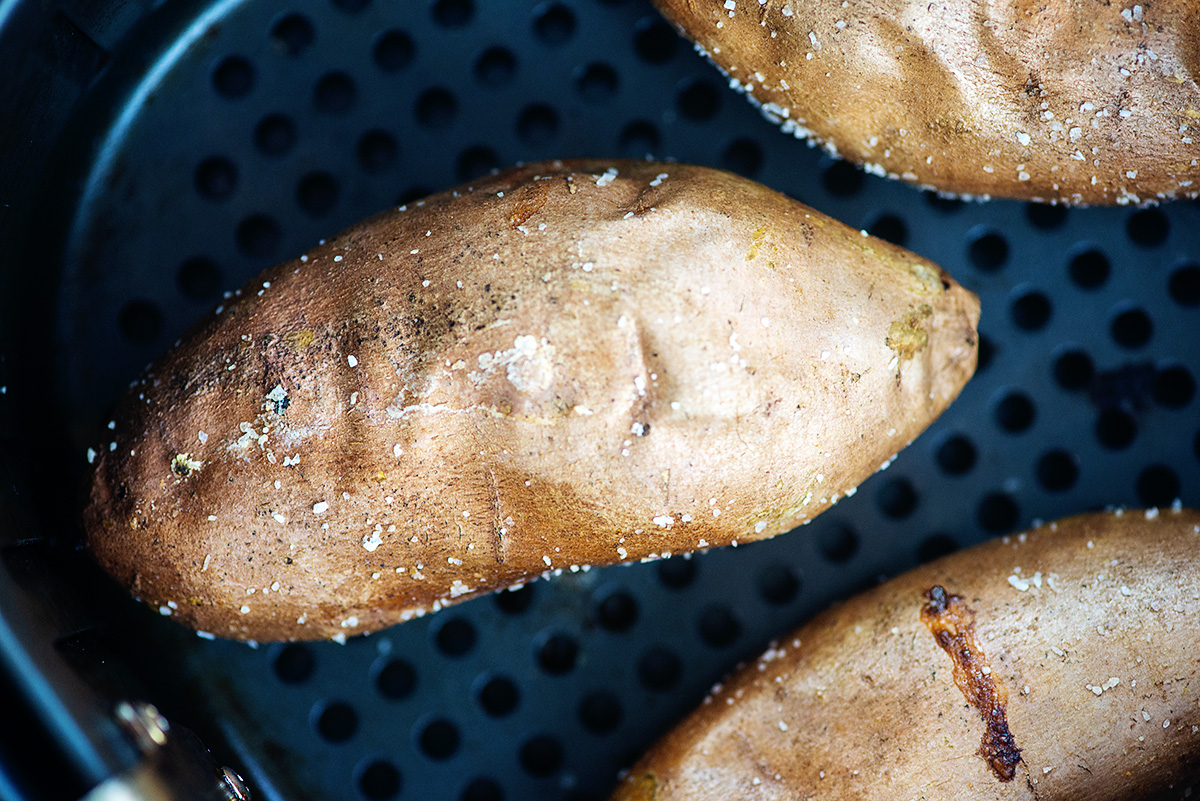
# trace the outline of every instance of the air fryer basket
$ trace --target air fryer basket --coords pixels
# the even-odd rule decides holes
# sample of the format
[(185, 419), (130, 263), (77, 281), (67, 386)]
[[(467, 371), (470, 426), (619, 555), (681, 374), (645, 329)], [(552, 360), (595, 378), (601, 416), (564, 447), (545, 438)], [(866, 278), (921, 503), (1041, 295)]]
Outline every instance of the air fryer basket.
[(248, 0), (167, 3), (64, 4), (52, 19), (62, 71), (56, 92), (24, 98), (5, 141), (40, 141), (17, 153), (45, 170), (8, 168), (3, 227), (14, 248), (0, 259), (0, 438), (16, 453), (28, 454), (29, 497), (4, 499), (62, 542), (78, 542), (73, 506), (87, 446), (102, 440), (107, 412), (124, 386), (185, 330), (260, 269), (300, 253), (355, 220), (516, 162), (579, 156), (664, 158), (737, 171), (939, 263), (982, 298), (980, 369), (957, 403), (887, 468), (809, 526), (763, 543), (643, 564), (567, 572), (344, 644), (247, 645), (198, 638), (110, 591), (96, 575), (72, 587), (107, 599), (90, 624), (93, 635), (171, 719), (197, 730), (244, 774), (257, 799), (421, 799), (602, 799), (638, 753), (695, 705), (723, 674), (832, 602), (927, 559), (1049, 519), (1108, 506), (1200, 505), (1200, 347), (1200, 206), (1188, 200), (1151, 208), (1070, 209), (1008, 202), (962, 203), (870, 176), (774, 129), (641, 0), (407, 0), (313, 0), (288, 4)]

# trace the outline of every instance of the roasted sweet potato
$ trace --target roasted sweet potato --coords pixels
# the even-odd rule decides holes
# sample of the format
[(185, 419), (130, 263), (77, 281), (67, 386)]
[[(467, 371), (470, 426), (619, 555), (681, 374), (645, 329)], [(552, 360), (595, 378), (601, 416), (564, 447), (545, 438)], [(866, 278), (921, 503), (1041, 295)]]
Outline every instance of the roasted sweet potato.
[(370, 219), (295, 261), (269, 269), (135, 383), (116, 411), (111, 441), (100, 448), (84, 518), (91, 548), (103, 566), (140, 598), (188, 625), (219, 636), (262, 640), (340, 636), (371, 631), (455, 601), (574, 565), (609, 563), (768, 537), (804, 522), (850, 491), (926, 427), (958, 393), (975, 368), (978, 300), (930, 263), (744, 179), (703, 168), (643, 162), (580, 162), (529, 165)]
[(855, 0), (655, 0), (659, 8), (774, 121), (796, 136), (809, 137), (873, 172), (956, 195), (991, 196), (1080, 204), (1139, 203), (1194, 196), (1200, 191), (1200, 6), (1195, 0), (1167, 0), (1122, 4), (1102, 0), (998, 1)]
[(739, 799), (994, 801), (998, 799), (1120, 801), (1184, 796), (1185, 786), (1200, 774), (1200, 512), (1151, 510), (1084, 515), (984, 544), (913, 570), (820, 616), (776, 644), (714, 691), (699, 709), (655, 746), (621, 785), (614, 801), (735, 801)]

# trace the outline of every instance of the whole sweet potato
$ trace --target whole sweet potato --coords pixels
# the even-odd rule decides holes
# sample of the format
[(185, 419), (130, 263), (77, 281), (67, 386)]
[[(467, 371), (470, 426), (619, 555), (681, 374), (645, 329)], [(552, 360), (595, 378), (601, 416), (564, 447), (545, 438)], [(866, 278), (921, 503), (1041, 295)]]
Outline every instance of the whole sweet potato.
[(923, 801), (1111, 801), (1188, 796), (1185, 789), (1200, 773), (1200, 512), (1151, 510), (1083, 515), (979, 546), (911, 571), (812, 620), (736, 673), (636, 766), (615, 795), (621, 801), (852, 800)]
[(1200, 13), (1198, 0), (1159, 0), (1115, 4), (1106, 0), (938, 0), (700, 0), (655, 0), (659, 8), (774, 121), (796, 135), (813, 137), (831, 150), (878, 173), (953, 194), (1088, 204), (1135, 203), (1196, 196), (1200, 189)]
[(103, 566), (140, 598), (192, 627), (220, 636), (257, 639), (316, 638), (368, 632), (461, 599), (574, 565), (603, 564), (771, 536), (807, 520), (855, 487), (936, 418), (975, 369), (978, 300), (931, 264), (749, 181), (703, 168), (642, 162), (580, 162), (527, 166), (368, 220), (295, 261), (269, 269), (135, 384), (116, 410), (112, 442), (101, 448), (85, 516), (90, 546)]

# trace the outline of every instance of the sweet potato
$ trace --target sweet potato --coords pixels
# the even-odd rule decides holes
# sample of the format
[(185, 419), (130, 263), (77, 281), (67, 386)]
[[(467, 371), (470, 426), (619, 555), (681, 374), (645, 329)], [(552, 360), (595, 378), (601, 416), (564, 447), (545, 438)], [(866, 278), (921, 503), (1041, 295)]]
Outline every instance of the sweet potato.
[(219, 636), (265, 640), (339, 636), (371, 631), (455, 601), (571, 566), (608, 563), (768, 537), (806, 521), (850, 491), (928, 425), (953, 399), (975, 368), (978, 301), (937, 268), (911, 253), (855, 231), (755, 183), (716, 171), (674, 164), (583, 162), (527, 166), (368, 220), (293, 262), (270, 268), (136, 383), (116, 410), (111, 441), (100, 448), (85, 516), (90, 545), (99, 562), (140, 598), (188, 625)]
[(1194, 196), (1200, 191), (1200, 10), (1196, 0), (1174, 0), (1121, 4), (1103, 0), (999, 1), (843, 0), (655, 0), (659, 8), (772, 120), (797, 136), (809, 137), (873, 172), (956, 195), (991, 196), (1080, 204), (1139, 203)]
[(1001, 799), (1121, 801), (1183, 795), (1184, 786), (1200, 774), (1200, 512), (1153, 510), (1083, 515), (973, 548), (923, 566), (848, 601), (783, 638), (713, 693), (698, 710), (654, 747), (617, 790), (618, 801), (777, 799), (976, 801)]

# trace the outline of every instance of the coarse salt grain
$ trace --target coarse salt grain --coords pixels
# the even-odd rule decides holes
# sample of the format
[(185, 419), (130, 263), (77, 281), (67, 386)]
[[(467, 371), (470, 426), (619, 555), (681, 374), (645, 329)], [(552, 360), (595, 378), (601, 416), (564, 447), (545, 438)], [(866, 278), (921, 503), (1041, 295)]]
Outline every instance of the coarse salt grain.
[(1010, 575), (1007, 580), (1009, 584), (1019, 591), (1024, 592), (1029, 590), (1030, 586), (1029, 582), (1022, 579), (1017, 575)]

